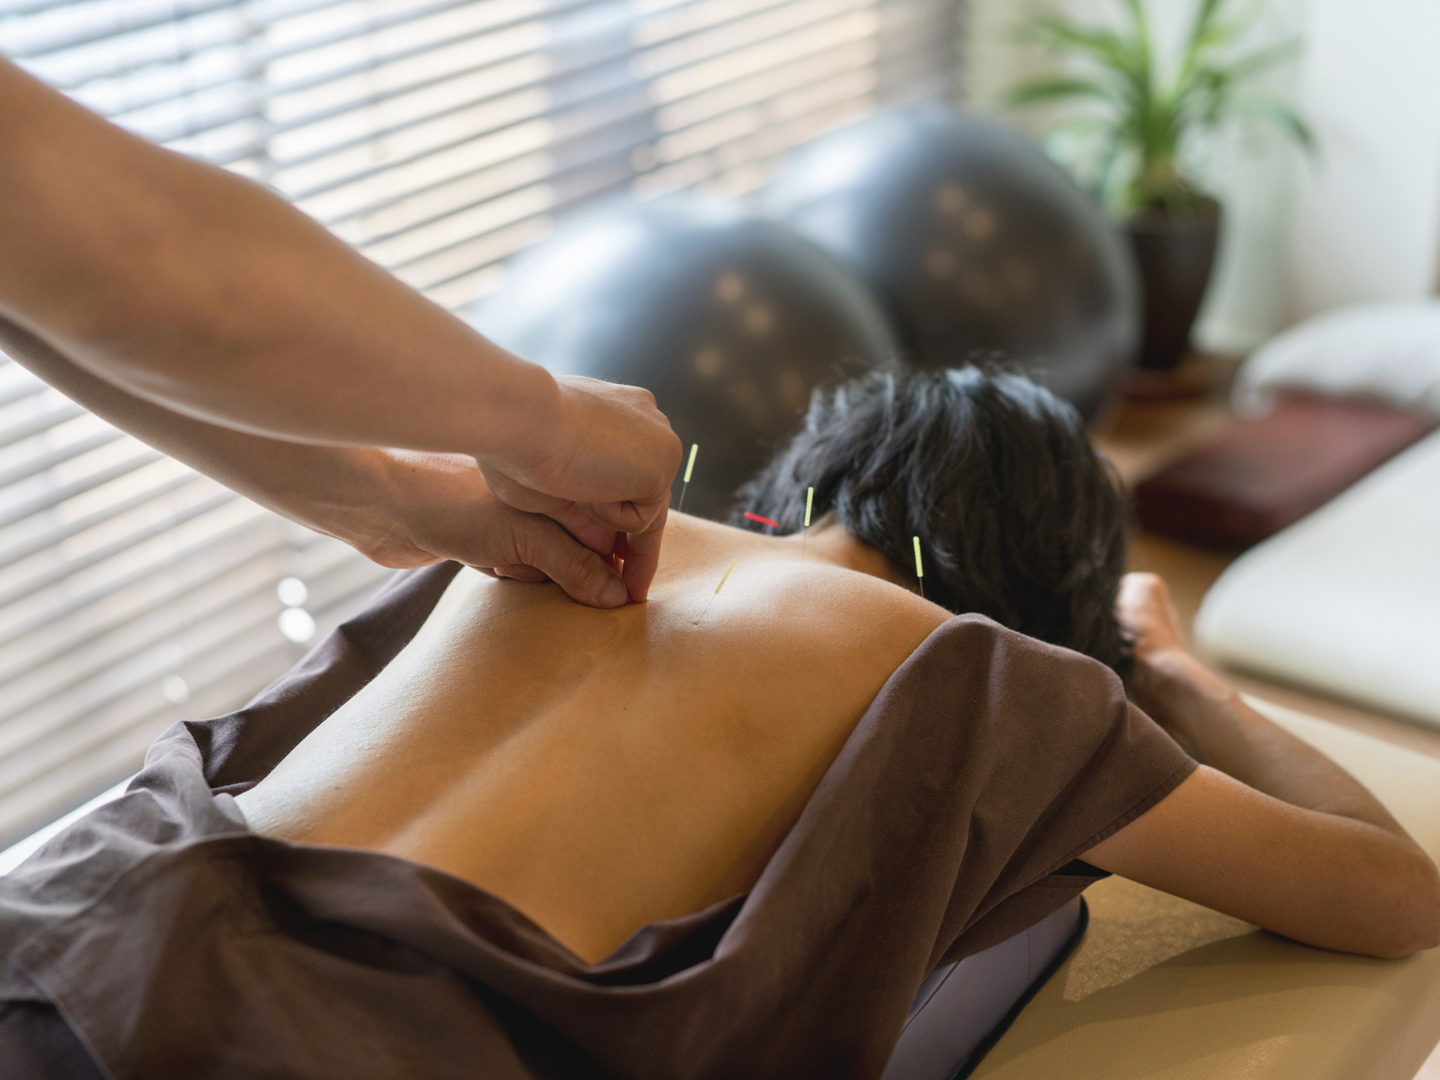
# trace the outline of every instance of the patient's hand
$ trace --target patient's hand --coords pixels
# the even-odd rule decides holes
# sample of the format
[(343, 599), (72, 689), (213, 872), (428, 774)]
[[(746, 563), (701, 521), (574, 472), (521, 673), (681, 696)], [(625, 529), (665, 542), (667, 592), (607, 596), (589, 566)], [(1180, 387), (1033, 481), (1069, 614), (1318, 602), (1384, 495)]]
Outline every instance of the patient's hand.
[(1213, 712), (1209, 705), (1229, 703), (1235, 692), (1187, 651), (1181, 634), (1179, 618), (1163, 578), (1153, 573), (1128, 573), (1122, 579), (1117, 601), (1117, 616), (1128, 633), (1132, 635), (1135, 665), (1127, 687), (1134, 702), (1168, 731), (1193, 757), (1203, 760), (1198, 744), (1204, 741), (1193, 728)]
[(1165, 652), (1185, 651), (1180, 632), (1178, 616), (1163, 579), (1154, 573), (1128, 573), (1122, 579), (1117, 600), (1117, 615), (1122, 625), (1134, 638), (1134, 649), (1137, 662)]

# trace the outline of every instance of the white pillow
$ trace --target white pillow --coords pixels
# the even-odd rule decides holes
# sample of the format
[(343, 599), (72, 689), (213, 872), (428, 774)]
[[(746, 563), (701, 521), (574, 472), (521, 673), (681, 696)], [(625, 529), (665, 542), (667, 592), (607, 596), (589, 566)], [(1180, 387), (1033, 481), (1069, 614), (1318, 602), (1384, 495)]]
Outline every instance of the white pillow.
[(1283, 389), (1308, 391), (1328, 396), (1370, 398), (1403, 407), (1421, 408), (1440, 418), (1440, 300), (1372, 303), (1330, 312), (1306, 321), (1272, 339), (1254, 353), (1238, 371), (1231, 402), (1238, 413), (1249, 416), (1268, 411), (1277, 392)]

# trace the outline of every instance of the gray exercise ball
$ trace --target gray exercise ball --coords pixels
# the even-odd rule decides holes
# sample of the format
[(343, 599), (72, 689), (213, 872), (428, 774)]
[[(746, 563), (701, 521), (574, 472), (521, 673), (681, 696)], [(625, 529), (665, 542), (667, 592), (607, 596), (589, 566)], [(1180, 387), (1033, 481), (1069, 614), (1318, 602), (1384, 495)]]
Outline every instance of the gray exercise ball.
[[(854, 273), (811, 243), (770, 220), (685, 196), (644, 203), (625, 200), (566, 223), (550, 238), (511, 261), (504, 286), (479, 304), (470, 318), (479, 331), (507, 349), (558, 374), (584, 375), (649, 388), (689, 453), (691, 443), (699, 446), (694, 473), (684, 497), (684, 511), (718, 518), (729, 510), (735, 489), (752, 476), (800, 425), (812, 387), (893, 362), (898, 346), (879, 305)], [(679, 502), (683, 465), (671, 504)]]
[(976, 355), (1007, 359), (1093, 418), (1136, 353), (1140, 332), (1139, 288), (1133, 256), (1096, 202), (1019, 131), (938, 104), (883, 112), (802, 147), (764, 193), (764, 210), (856, 269), (887, 308), (911, 362), (923, 368), (953, 367)]

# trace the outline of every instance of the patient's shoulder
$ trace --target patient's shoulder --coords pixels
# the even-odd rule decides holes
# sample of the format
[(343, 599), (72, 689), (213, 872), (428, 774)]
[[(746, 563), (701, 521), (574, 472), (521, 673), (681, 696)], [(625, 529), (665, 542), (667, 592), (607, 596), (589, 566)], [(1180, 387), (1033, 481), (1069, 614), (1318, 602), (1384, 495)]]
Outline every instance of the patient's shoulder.
[(947, 617), (917, 645), (905, 666), (932, 688), (970, 696), (1000, 695), (1050, 714), (1057, 712), (1078, 716), (1114, 717), (1126, 701), (1123, 683), (1112, 669), (1092, 657), (1024, 635), (978, 613), (964, 613)]
[(798, 566), (788, 563), (776, 571), (772, 580), (763, 587), (770, 591), (764, 603), (766, 615), (791, 624), (802, 633), (824, 633), (872, 639), (904, 638), (917, 644), (955, 617), (951, 612), (919, 596), (916, 592), (869, 574), (825, 564)]

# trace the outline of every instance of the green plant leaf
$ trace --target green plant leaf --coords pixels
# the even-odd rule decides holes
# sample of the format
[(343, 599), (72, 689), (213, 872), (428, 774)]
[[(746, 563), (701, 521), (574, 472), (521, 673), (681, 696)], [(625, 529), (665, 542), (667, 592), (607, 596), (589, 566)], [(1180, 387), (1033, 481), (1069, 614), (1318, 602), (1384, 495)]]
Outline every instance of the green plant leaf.
[(1047, 17), (1036, 20), (1021, 30), (1020, 39), (1043, 45), (1056, 51), (1082, 54), (1128, 80), (1145, 74), (1145, 66), (1135, 54), (1133, 43), (1127, 41), (1111, 30), (1084, 26), (1059, 17)]
[(1098, 81), (1080, 78), (1056, 77), (1045, 79), (1037, 79), (1016, 86), (1005, 94), (1004, 104), (1009, 107), (1018, 107), (1059, 100), (1083, 98), (1098, 99), (1112, 105), (1120, 104), (1113, 90)]
[(1030, 21), (1016, 36), (1082, 62), (1088, 70), (1029, 81), (1011, 90), (1006, 103), (1014, 106), (1069, 99), (1102, 102), (1106, 116), (1089, 118), (1089, 130), (1100, 133), (1104, 141), (1096, 183), (1100, 195), (1119, 190), (1116, 173), (1124, 172), (1123, 195), (1132, 208), (1155, 206), (1193, 209), (1204, 198), (1182, 173), (1179, 154), (1189, 134), (1243, 116), (1261, 117), (1289, 131), (1303, 146), (1314, 149), (1314, 136), (1296, 111), (1276, 100), (1238, 92), (1243, 82), (1298, 55), (1298, 41), (1285, 41), (1235, 56), (1232, 48), (1251, 28), (1264, 0), (1251, 0), (1237, 17), (1230, 14), (1238, 0), (1196, 0), (1194, 17), (1174, 68), (1167, 74), (1158, 67), (1148, 15), (1149, 0), (1116, 0), (1125, 17), (1118, 30), (1080, 24), (1064, 17), (1046, 16)]
[(1222, 120), (1224, 102), (1232, 92), (1233, 81), (1223, 69), (1205, 67), (1194, 73), (1184, 98), (1178, 105), (1182, 115), (1181, 125), (1197, 124), (1203, 127), (1213, 126)]
[(1120, 139), (1112, 139), (1102, 153), (1094, 182), (1094, 191), (1097, 199), (1103, 203), (1111, 202), (1111, 193), (1114, 187), (1116, 169), (1124, 152), (1124, 148)]
[(1224, 21), (1219, 17), (1225, 0), (1203, 0), (1198, 8), (1183, 50), (1171, 91), (1171, 98), (1178, 104), (1193, 91), (1197, 78), (1210, 66), (1209, 59), (1218, 48), (1240, 36), (1244, 28), (1239, 21)]
[(1292, 107), (1274, 99), (1252, 94), (1235, 94), (1226, 99), (1223, 110), (1226, 116), (1250, 116), (1267, 120), (1291, 134), (1306, 151), (1312, 154), (1318, 151), (1318, 144), (1312, 129)]
[(1132, 34), (1130, 49), (1135, 67), (1137, 82), (1142, 83), (1149, 91), (1153, 91), (1154, 77), (1154, 70), (1150, 31), (1143, 0), (1123, 0), (1131, 18)]
[(1201, 0), (1196, 12), (1186, 44), (1186, 53), (1190, 56), (1201, 54), (1213, 46), (1218, 28), (1223, 26), (1218, 17), (1223, 0)]
[(1111, 116), (1079, 116), (1067, 118), (1056, 123), (1050, 130), (1049, 135), (1092, 132), (1114, 133), (1118, 130), (1115, 117)]
[(1302, 43), (1299, 38), (1293, 38), (1253, 51), (1216, 69), (1224, 72), (1232, 81), (1237, 82), (1253, 77), (1273, 67), (1299, 59), (1302, 52)]

